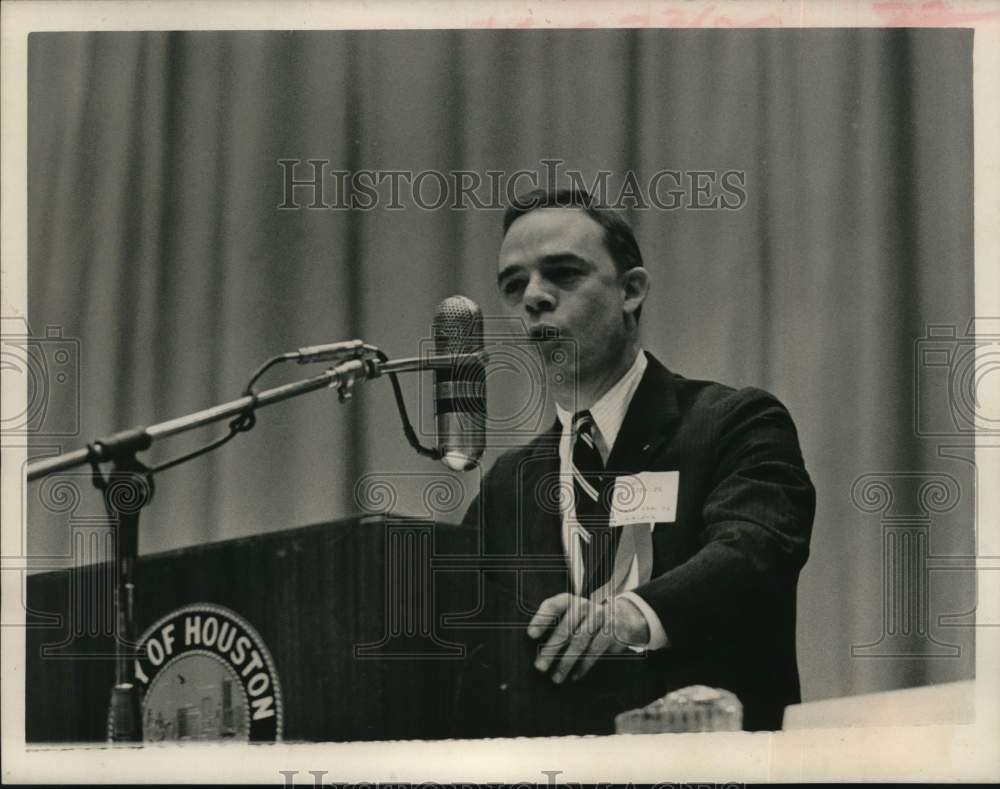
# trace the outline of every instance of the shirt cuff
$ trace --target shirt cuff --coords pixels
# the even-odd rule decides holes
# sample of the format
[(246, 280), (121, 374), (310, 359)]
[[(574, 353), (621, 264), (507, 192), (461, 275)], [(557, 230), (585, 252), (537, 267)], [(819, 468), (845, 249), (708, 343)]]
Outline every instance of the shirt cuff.
[(643, 647), (631, 647), (634, 651), (657, 650), (669, 646), (669, 639), (657, 614), (642, 597), (630, 591), (626, 591), (618, 596), (628, 599), (639, 609), (646, 621), (650, 634), (650, 641)]

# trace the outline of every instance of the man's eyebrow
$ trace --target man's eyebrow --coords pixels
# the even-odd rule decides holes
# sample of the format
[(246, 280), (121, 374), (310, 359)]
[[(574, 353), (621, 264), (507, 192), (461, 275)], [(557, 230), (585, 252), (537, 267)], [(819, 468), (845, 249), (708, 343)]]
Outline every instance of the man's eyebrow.
[(518, 271), (523, 270), (523, 266), (516, 264), (511, 264), (503, 268), (498, 275), (497, 280), (498, 284), (502, 283), (504, 279), (512, 275)]
[(568, 263), (578, 265), (582, 267), (591, 269), (596, 267), (590, 260), (568, 252), (549, 255), (542, 258), (540, 263), (543, 267), (548, 266), (563, 265)]
[[(540, 259), (539, 265), (544, 268), (568, 264), (576, 265), (590, 270), (597, 267), (591, 261), (587, 259), (570, 252), (547, 255)], [(497, 280), (498, 284), (502, 283), (506, 278), (524, 269), (524, 266), (517, 264), (511, 264), (503, 268), (498, 275)]]

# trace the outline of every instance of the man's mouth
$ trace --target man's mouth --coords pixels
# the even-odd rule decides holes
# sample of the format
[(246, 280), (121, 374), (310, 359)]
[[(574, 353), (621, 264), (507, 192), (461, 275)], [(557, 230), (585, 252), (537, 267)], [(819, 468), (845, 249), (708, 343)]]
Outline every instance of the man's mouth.
[(537, 325), (531, 327), (528, 332), (530, 339), (537, 341), (549, 341), (559, 339), (563, 336), (561, 330), (556, 327), (548, 325)]

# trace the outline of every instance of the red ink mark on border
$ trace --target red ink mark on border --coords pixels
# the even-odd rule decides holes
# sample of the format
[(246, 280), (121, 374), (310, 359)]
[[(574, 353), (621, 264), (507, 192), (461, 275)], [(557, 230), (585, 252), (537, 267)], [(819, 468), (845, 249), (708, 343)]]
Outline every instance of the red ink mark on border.
[(715, 10), (714, 6), (709, 6), (696, 16), (688, 26), (691, 27), (700, 27), (707, 26), (706, 21), (710, 15), (715, 16)]
[[(571, 26), (580, 29), (602, 28), (606, 26), (676, 28), (784, 28), (783, 16), (773, 13), (744, 19), (740, 17), (738, 3), (722, 5), (713, 5), (656, 9), (644, 14), (627, 14), (601, 21), (590, 18), (575, 23)], [(982, 21), (1000, 19), (1000, 10), (979, 10), (967, 0), (957, 4), (942, 0), (925, 0), (921, 3), (910, 0), (872, 0), (870, 8), (880, 19), (883, 27), (955, 27), (969, 25)], [(495, 15), (472, 21), (471, 27), (495, 29), (499, 26), (509, 29), (526, 29), (538, 26), (530, 8), (528, 16), (512, 23), (506, 19), (499, 22)], [(543, 24), (552, 25), (551, 20), (546, 18)]]
[(955, 26), (990, 19), (1000, 18), (1000, 11), (972, 13), (957, 10), (942, 0), (931, 0), (917, 5), (896, 0), (885, 2), (874, 2), (871, 7), (874, 12), (883, 17), (884, 25), (895, 27), (938, 27)]
[(739, 21), (733, 26), (738, 27), (783, 27), (782, 18), (774, 14), (768, 15), (745, 21)]

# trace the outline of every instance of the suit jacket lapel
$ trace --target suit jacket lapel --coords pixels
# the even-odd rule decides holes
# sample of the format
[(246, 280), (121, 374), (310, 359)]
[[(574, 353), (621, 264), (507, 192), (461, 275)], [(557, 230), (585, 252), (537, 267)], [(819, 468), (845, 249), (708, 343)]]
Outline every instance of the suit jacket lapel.
[(606, 466), (611, 472), (634, 473), (642, 470), (645, 463), (669, 437), (670, 432), (679, 416), (679, 408), (672, 374), (647, 351), (648, 366), (630, 404)]

